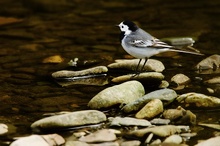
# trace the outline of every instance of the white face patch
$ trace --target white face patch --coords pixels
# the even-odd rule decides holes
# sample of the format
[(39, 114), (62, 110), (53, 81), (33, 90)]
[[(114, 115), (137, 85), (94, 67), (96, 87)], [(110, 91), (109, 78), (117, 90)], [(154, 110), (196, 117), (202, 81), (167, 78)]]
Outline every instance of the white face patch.
[(125, 35), (129, 35), (132, 31), (128, 29), (130, 28), (126, 25), (122, 23), (124, 22), (122, 22), (118, 25), (120, 29), (122, 32), (125, 32)]

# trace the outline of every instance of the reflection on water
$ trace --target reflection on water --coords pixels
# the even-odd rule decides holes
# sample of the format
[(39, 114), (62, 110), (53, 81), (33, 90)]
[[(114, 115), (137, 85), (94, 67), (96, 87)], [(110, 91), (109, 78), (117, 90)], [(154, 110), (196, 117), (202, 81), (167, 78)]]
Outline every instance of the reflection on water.
[[(125, 19), (129, 19), (137, 22), (144, 29), (159, 38), (189, 36), (197, 39), (195, 46), (203, 53), (207, 55), (219, 53), (220, 21), (217, 21), (220, 12), (219, 8), (220, 2), (216, 0), (214, 1), (208, 1), (204, 0), (200, 1), (162, 1), (158, 0), (154, 1), (99, 1), (93, 2), (81, 0), (73, 1), (62, 0), (57, 2), (50, 0), (23, 0), (22, 2), (13, 0), (1, 0), (0, 21), (0, 59), (1, 65), (0, 70), (1, 74), (0, 78), (1, 84), (0, 99), (1, 103), (0, 112), (0, 122), (17, 126), (18, 128), (17, 132), (13, 132), (8, 136), (20, 136), (31, 132), (27, 127), (35, 120), (41, 118), (41, 115), (46, 112), (67, 111), (72, 111), (82, 109), (87, 109), (87, 103), (93, 96), (105, 87), (93, 87), (85, 85), (75, 85), (70, 88), (63, 88), (57, 84), (50, 76), (52, 72), (66, 68), (68, 61), (77, 57), (82, 62), (93, 60), (96, 62), (88, 64), (83, 63), (72, 69), (75, 70), (83, 69), (97, 65), (106, 65), (114, 61), (114, 59), (123, 58), (126, 54), (121, 47), (118, 38), (119, 30), (113, 26)], [(193, 78), (197, 77), (206, 78), (208, 76), (202, 76), (192, 71), (192, 67), (202, 59), (202, 57), (193, 57), (190, 55), (183, 55), (173, 58), (159, 58), (166, 66), (165, 76), (169, 80), (171, 76), (181, 72)], [(65, 61), (59, 64), (53, 63), (42, 63), (45, 58), (59, 54)], [(188, 90), (193, 91), (200, 91), (206, 93), (205, 88), (196, 82)], [(203, 114), (202, 122), (209, 118), (218, 119)], [(181, 67), (174, 65), (179, 63)], [(181, 92), (188, 92), (187, 89)]]

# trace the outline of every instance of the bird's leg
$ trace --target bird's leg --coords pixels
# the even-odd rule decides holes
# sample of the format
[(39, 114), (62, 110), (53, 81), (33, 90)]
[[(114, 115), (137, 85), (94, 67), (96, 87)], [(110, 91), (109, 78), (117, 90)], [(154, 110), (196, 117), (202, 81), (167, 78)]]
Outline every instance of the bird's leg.
[(139, 68), (140, 62), (141, 64), (142, 59), (140, 59), (137, 66), (135, 70), (135, 73), (132, 77), (138, 76), (140, 73), (138, 70)]
[(141, 73), (143, 71), (144, 67), (148, 60), (148, 58), (145, 58), (144, 64), (143, 65), (140, 71)]

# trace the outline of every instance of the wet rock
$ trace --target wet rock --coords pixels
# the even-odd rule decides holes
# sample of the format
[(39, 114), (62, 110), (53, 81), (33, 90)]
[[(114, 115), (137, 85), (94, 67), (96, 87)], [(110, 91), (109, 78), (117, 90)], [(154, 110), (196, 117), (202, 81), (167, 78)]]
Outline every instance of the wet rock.
[(85, 142), (77, 141), (67, 141), (65, 144), (65, 146), (91, 146)]
[(179, 106), (175, 109), (168, 109), (163, 112), (163, 117), (166, 119), (168, 119), (177, 124), (196, 124), (196, 115), (191, 112), (191, 111), (183, 109), (181, 106)]
[(142, 137), (146, 134), (148, 133), (152, 133), (156, 135), (161, 137), (165, 137), (178, 133), (184, 132), (189, 130), (189, 126), (183, 126), (167, 125), (162, 125), (164, 126), (159, 126), (147, 128), (142, 129), (133, 131), (127, 134), (138, 137)]
[(220, 144), (220, 136), (216, 136), (218, 137), (214, 137), (207, 140), (201, 142), (195, 145), (196, 146), (216, 146)]
[(209, 84), (220, 84), (220, 77), (214, 77), (214, 78), (204, 81), (204, 83)]
[(103, 143), (98, 143), (90, 144), (90, 146), (119, 146), (119, 143), (117, 142), (105, 142)]
[(160, 85), (157, 87), (161, 88), (165, 88), (169, 87), (169, 82), (165, 80), (162, 80)]
[(213, 55), (208, 57), (203, 60), (196, 65), (196, 69), (199, 70), (204, 70), (208, 69), (217, 70), (215, 69), (219, 68), (220, 64), (220, 55), (216, 54)]
[(157, 90), (149, 93), (140, 98), (135, 101), (124, 106), (122, 110), (127, 113), (134, 111), (136, 111), (143, 107), (145, 105), (150, 101), (153, 99), (158, 99), (162, 100), (164, 105), (166, 105), (172, 102), (177, 96), (176, 92), (174, 90), (170, 89), (159, 89), (161, 90)]
[(218, 130), (220, 130), (220, 124), (214, 124), (202, 123), (198, 123), (198, 125), (207, 127), (212, 128)]
[(183, 89), (185, 86), (186, 85), (190, 82), (190, 78), (183, 74), (177, 74), (171, 78), (171, 84), (174, 84), (175, 85), (175, 89)]
[(183, 141), (181, 136), (177, 135), (173, 134), (175, 135), (172, 135), (166, 138), (163, 142), (164, 143), (172, 143), (179, 144), (183, 142), (181, 141)]
[(153, 99), (145, 105), (138, 113), (136, 113), (135, 117), (138, 118), (143, 118), (150, 119), (154, 117), (163, 112), (163, 104), (160, 99)]
[(64, 61), (64, 59), (59, 55), (53, 55), (55, 56), (51, 56), (46, 58), (41, 62), (46, 63), (60, 63)]
[(93, 74), (106, 73), (108, 71), (107, 67), (103, 66), (98, 66), (96, 67), (95, 67), (79, 71), (71, 71), (65, 70), (59, 71), (52, 73), (52, 77), (55, 78), (72, 78), (78, 76), (83, 76)]
[(136, 80), (149, 83), (151, 85), (157, 84), (162, 83), (160, 82), (164, 79), (164, 75), (160, 73), (156, 72), (147, 72), (145, 73), (140, 73), (139, 75), (135, 76), (134, 75), (134, 74), (125, 75), (117, 77), (112, 79), (112, 83), (113, 82), (119, 83), (131, 80)]
[(131, 141), (126, 141), (121, 143), (121, 146), (140, 146), (141, 142), (137, 140), (133, 140)]
[(107, 88), (100, 92), (89, 101), (88, 106), (93, 109), (107, 108), (112, 106), (115, 105), (125, 103), (125, 104), (130, 103), (141, 97), (145, 94), (145, 91), (143, 86), (140, 82), (136, 81), (129, 81), (119, 85), (115, 85), (115, 86)]
[(60, 135), (56, 134), (52, 134), (48, 135), (33, 135), (26, 137), (20, 138), (17, 140), (11, 143), (10, 146), (31, 146), (29, 145), (34, 146), (52, 146), (57, 145), (57, 146), (61, 145), (65, 143), (65, 141)]
[(97, 131), (88, 135), (84, 137), (82, 137), (78, 140), (81, 141), (91, 143), (103, 142), (107, 142), (116, 140), (117, 138), (115, 134), (110, 130), (106, 129), (102, 129), (102, 130)]
[(128, 117), (117, 117), (110, 119), (111, 123), (110, 126), (149, 126), (152, 124), (148, 121), (143, 119), (139, 119)]
[(170, 120), (168, 119), (155, 118), (149, 122), (152, 124), (155, 125), (168, 125), (170, 122)]
[(44, 118), (35, 122), (31, 125), (32, 130), (43, 129), (63, 127), (68, 127), (85, 125), (92, 124), (96, 124), (107, 120), (105, 114), (99, 111), (93, 110), (86, 110), (84, 111), (80, 111), (69, 113), (66, 114), (53, 116)]
[(198, 107), (220, 107), (220, 99), (216, 97), (204, 95), (205, 94), (195, 93), (185, 93), (187, 94), (183, 94), (178, 97), (177, 96), (177, 101), (181, 103), (184, 103), (186, 107), (187, 106), (192, 106), (194, 105)]
[(7, 133), (8, 131), (8, 126), (5, 124), (0, 124), (0, 135), (3, 135)]
[[(134, 59), (126, 60), (128, 59), (124, 59), (120, 60), (115, 60), (116, 63), (109, 64), (108, 67), (111, 68), (118, 68), (127, 69), (135, 71), (139, 61), (139, 59)], [(148, 59), (147, 63), (146, 64), (143, 69), (144, 70), (149, 71), (162, 72), (165, 68), (162, 62), (159, 61), (154, 59)], [(140, 70), (144, 63), (144, 62), (143, 60), (140, 64), (139, 70)]]

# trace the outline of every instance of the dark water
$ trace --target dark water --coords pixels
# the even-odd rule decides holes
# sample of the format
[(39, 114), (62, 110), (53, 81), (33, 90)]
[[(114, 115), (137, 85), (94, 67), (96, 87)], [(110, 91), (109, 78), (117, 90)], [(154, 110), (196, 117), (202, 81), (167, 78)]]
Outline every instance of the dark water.
[[(159, 0), (149, 1), (131, 1), (126, 0), (118, 1), (90, 1), (82, 0), (70, 1), (64, 0), (59, 2), (55, 2), (51, 0), (46, 1), (28, 0), (19, 1), (11, 0), (1, 0), (0, 5), (1, 5), (0, 16), (5, 18), (10, 17), (17, 18), (16, 23), (0, 25), (0, 80), (1, 84), (0, 89), (0, 123), (9, 124), (11, 132), (6, 137), (0, 137), (3, 142), (15, 136), (23, 136), (31, 133), (29, 126), (33, 121), (42, 118), (42, 114), (51, 112), (68, 111), (74, 111), (82, 109), (87, 109), (87, 103), (91, 98), (105, 87), (98, 87), (83, 85), (74, 85), (70, 87), (63, 88), (57, 84), (51, 77), (52, 72), (63, 69), (67, 67), (67, 63), (70, 59), (79, 58), (79, 65), (73, 69), (77, 70), (99, 65), (107, 65), (116, 59), (123, 58), (127, 55), (120, 46), (118, 35), (119, 30), (113, 26), (119, 23), (125, 19), (133, 20), (150, 33), (158, 38), (190, 36), (196, 39), (195, 47), (208, 56), (220, 52), (219, 40), (220, 38), (220, 23), (219, 19), (220, 11), (220, 1), (196, 0), (198, 1), (176, 1), (172, 0), (166, 1)], [(193, 79), (198, 76), (203, 79), (208, 79), (212, 76), (216, 76), (219, 74), (203, 75), (193, 72), (192, 67), (205, 57), (196, 57), (184, 54), (173, 57), (154, 57), (160, 60), (165, 64), (166, 68), (165, 74), (168, 81), (173, 74), (180, 73), (184, 73)], [(206, 122), (215, 123), (219, 121), (220, 111), (212, 111), (195, 111), (199, 122)], [(206, 86), (194, 79), (193, 83), (187, 88), (181, 91), (176, 91), (180, 94), (192, 91), (207, 94)], [(49, 63), (43, 63), (43, 59), (56, 55), (60, 55), (65, 61), (59, 64)], [(195, 131), (199, 131), (200, 135), (195, 140), (213, 136), (213, 130), (210, 130), (206, 136), (202, 133), (208, 130), (201, 127), (195, 127)], [(215, 96), (220, 97), (218, 91)]]

